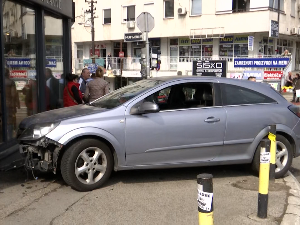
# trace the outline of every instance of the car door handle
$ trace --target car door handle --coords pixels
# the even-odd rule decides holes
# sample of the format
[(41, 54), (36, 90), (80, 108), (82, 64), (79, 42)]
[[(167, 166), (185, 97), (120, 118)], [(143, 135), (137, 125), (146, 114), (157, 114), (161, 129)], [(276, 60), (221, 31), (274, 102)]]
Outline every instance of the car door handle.
[(218, 122), (221, 120), (219, 118), (209, 117), (205, 120), (204, 121), (208, 123), (213, 123)]

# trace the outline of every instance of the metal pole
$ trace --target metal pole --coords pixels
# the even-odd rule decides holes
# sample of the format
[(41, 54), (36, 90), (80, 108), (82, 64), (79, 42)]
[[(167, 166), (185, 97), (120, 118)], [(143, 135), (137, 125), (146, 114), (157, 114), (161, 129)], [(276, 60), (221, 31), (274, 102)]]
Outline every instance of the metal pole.
[(91, 0), (91, 27), (92, 43), (92, 55), (94, 58), (95, 52), (95, 46), (94, 37), (95, 39), (94, 35), (95, 37), (94, 31), (95, 33), (94, 28), (94, 0)]
[[(146, 27), (145, 25), (146, 29), (146, 71), (147, 79), (150, 75), (150, 60), (149, 58), (150, 54), (149, 47), (148, 32), (148, 16), (144, 16), (146, 17), (145, 19)], [(146, 12), (145, 15), (147, 15)]]
[[(120, 78), (120, 86), (122, 89), (122, 73), (123, 65), (122, 67), (123, 63), (123, 59), (124, 58), (120, 57), (120, 75), (121, 73)], [(122, 52), (123, 46), (122, 45), (122, 41), (120, 41), (120, 52)]]
[(275, 172), (276, 154), (276, 125), (271, 125), (270, 127), (270, 131), (268, 137), (268, 138), (271, 142), (270, 152), (271, 156), (270, 161), (270, 175), (269, 180), (273, 182), (275, 182)]
[(198, 200), (197, 198), (198, 204), (199, 224), (200, 225), (213, 225), (213, 183), (212, 178), (213, 178), (212, 174), (200, 174), (197, 176), (198, 192)]
[(259, 184), (258, 205), (258, 211), (257, 216), (260, 218), (267, 218), (268, 200), (269, 179), (270, 161), (270, 141), (265, 139), (261, 141), (260, 160), (259, 180)]

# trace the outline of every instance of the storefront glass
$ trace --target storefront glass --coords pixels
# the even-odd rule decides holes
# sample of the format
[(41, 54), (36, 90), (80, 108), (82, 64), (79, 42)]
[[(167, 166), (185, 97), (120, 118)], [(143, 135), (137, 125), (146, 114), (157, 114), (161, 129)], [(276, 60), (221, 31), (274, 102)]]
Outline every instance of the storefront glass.
[(274, 49), (274, 39), (266, 37), (263, 37), (262, 41), (259, 42), (259, 53), (267, 56), (270, 56), (275, 54)]
[(236, 35), (234, 36), (227, 36), (223, 38), (220, 39), (220, 43), (219, 54), (221, 57), (248, 57), (248, 35)]
[(283, 54), (286, 49), (287, 51), (288, 49), (289, 53), (292, 53), (293, 47), (293, 41), (284, 39), (279, 39), (277, 42), (277, 54)]
[(46, 99), (46, 109), (49, 110), (55, 109), (63, 107), (63, 97), (64, 79), (62, 75), (63, 73), (63, 28), (63, 24), (62, 19), (58, 19), (46, 14), (44, 18), (45, 22), (45, 38), (46, 60), (46, 67), (45, 71), (46, 79), (46, 94), (45, 92)]
[[(35, 11), (31, 9), (10, 1), (3, 1), (3, 26), (4, 44), (5, 70), (5, 92), (6, 100), (5, 104), (7, 109), (6, 113), (7, 123), (7, 141), (11, 140), (16, 137), (16, 133), (20, 122), (28, 116), (37, 113), (37, 100), (36, 71), (35, 19)], [(2, 135), (0, 135), (0, 140), (2, 143)]]

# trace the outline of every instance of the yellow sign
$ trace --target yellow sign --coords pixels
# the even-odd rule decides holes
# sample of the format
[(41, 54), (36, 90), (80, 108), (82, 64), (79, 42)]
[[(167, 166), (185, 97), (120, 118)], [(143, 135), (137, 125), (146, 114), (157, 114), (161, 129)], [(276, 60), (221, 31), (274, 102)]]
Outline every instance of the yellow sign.
[(185, 45), (190, 45), (191, 43), (191, 42), (190, 38), (179, 38), (179, 45), (182, 45), (180, 46), (184, 45), (187, 46)]
[(200, 45), (201, 43), (201, 39), (191, 39), (191, 45)]
[(238, 35), (234, 36), (234, 43), (248, 43), (248, 36), (246, 35)]

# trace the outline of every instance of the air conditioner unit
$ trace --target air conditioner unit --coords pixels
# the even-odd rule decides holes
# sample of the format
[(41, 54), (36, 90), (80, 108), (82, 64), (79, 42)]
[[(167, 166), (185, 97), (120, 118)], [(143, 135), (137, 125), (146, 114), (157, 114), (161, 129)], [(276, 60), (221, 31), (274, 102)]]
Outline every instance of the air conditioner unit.
[(178, 9), (178, 15), (186, 15), (187, 13), (186, 8), (181, 7), (179, 8)]
[(127, 28), (130, 29), (134, 29), (135, 27), (135, 21), (128, 21), (127, 24)]
[(294, 34), (298, 34), (298, 29), (295, 27), (294, 26), (291, 30), (291, 34), (296, 35)]
[(119, 76), (117, 75), (121, 75), (121, 70), (119, 69), (114, 69), (113, 72), (113, 74)]

